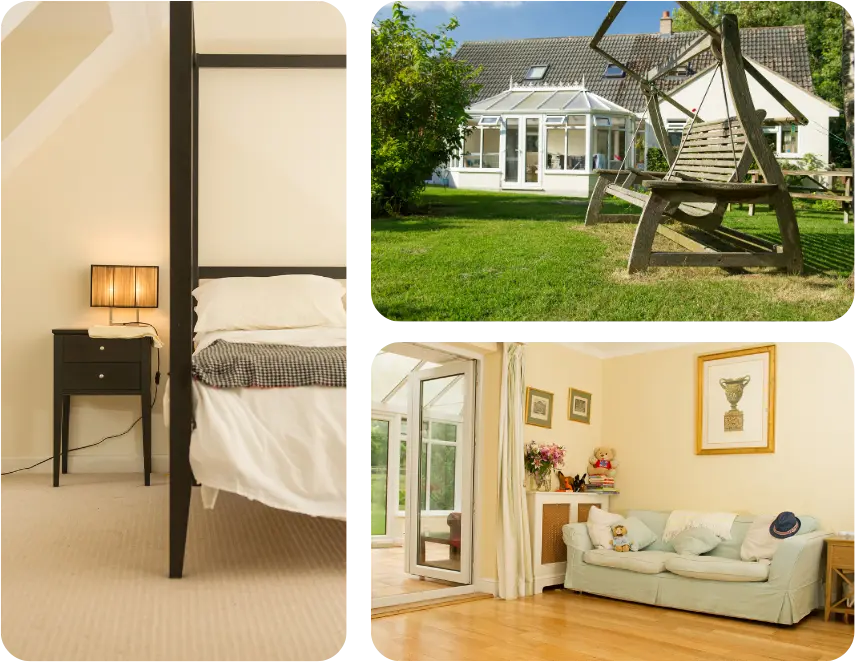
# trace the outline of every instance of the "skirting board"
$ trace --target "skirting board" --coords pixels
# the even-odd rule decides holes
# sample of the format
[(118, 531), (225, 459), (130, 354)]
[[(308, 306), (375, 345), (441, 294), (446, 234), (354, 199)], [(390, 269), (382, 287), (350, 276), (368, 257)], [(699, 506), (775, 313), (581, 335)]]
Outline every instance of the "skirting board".
[[(68, 460), (68, 473), (143, 473), (143, 456), (115, 455), (77, 455), (70, 453)], [(24, 467), (28, 467), (46, 458), (42, 457), (4, 457), (0, 463), (3, 473)], [(169, 455), (152, 455), (152, 469), (154, 473), (166, 473), (169, 469)], [(52, 461), (48, 461), (24, 473), (52, 473)]]

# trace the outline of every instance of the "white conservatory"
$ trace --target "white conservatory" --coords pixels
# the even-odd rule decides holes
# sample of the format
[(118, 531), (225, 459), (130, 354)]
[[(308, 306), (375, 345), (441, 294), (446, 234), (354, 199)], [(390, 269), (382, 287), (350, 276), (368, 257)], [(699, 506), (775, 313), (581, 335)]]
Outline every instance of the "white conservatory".
[(632, 140), (638, 119), (635, 113), (587, 90), (583, 85), (553, 87), (541, 86), (513, 86), (500, 94), (475, 103), (467, 110), (472, 130), (465, 139), (461, 149), (448, 168), (435, 174), (432, 182), (462, 189), (501, 190), (531, 190), (567, 196), (588, 197), (596, 183), (596, 168), (618, 168), (625, 157), (628, 165), (636, 162)]

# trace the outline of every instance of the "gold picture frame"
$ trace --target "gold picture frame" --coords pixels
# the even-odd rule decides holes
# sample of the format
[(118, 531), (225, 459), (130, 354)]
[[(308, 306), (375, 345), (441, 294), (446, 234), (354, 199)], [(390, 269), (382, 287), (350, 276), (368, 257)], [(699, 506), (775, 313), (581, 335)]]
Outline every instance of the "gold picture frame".
[[(526, 394), (525, 424), (551, 429), (552, 425), (553, 405), (554, 394), (550, 392), (545, 391), (531, 387), (526, 387)], [(533, 405), (538, 408), (542, 405), (544, 400), (546, 401), (546, 412), (542, 417), (540, 412), (532, 412)]]
[[(763, 453), (775, 453), (776, 345), (767, 345), (698, 356), (696, 372), (696, 455)], [(750, 388), (750, 397), (744, 397)]]
[(590, 425), (591, 417), (591, 406), (592, 394), (575, 388), (570, 388), (568, 395), (568, 420)]

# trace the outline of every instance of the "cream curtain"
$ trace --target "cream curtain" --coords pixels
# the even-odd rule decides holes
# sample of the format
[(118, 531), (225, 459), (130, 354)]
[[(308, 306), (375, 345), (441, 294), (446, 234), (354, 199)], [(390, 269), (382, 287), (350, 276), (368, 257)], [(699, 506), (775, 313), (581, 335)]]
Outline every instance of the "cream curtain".
[(503, 343), (503, 359), (499, 443), (498, 482), (498, 596), (506, 600), (533, 594), (533, 573), (525, 488), (523, 421), (525, 384), (524, 374), (524, 346), (518, 343)]

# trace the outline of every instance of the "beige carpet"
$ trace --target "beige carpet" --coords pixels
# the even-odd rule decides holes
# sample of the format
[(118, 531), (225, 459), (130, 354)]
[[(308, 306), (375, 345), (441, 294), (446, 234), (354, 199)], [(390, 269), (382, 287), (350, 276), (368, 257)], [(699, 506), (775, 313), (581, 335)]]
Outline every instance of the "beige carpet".
[(196, 489), (191, 508), (184, 579), (167, 579), (168, 493), (165, 476), (152, 476), (152, 487), (143, 487), (140, 475), (65, 475), (61, 488), (52, 488), (47, 474), (24, 474), (2, 478), (2, 640), (9, 652), (22, 660), (293, 660), (323, 660), (335, 655), (345, 641), (345, 523), (299, 516), (274, 509), (222, 492), (214, 510), (204, 512)]

